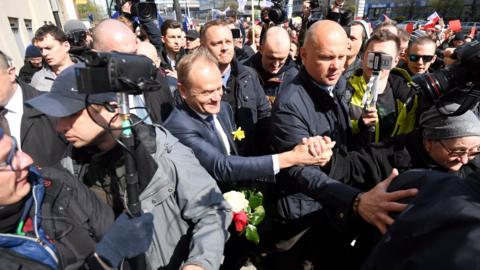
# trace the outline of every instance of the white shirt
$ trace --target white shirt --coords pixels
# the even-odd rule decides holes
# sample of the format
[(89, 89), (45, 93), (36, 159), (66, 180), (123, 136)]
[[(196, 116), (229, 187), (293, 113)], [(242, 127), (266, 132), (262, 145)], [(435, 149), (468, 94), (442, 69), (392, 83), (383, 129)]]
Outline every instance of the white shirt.
[(10, 130), (11, 135), (17, 139), (19, 149), (21, 149), (21, 122), (23, 114), (23, 96), (22, 89), (18, 83), (14, 94), (7, 104), (4, 108), (8, 110), (7, 114), (5, 116), (8, 122)]

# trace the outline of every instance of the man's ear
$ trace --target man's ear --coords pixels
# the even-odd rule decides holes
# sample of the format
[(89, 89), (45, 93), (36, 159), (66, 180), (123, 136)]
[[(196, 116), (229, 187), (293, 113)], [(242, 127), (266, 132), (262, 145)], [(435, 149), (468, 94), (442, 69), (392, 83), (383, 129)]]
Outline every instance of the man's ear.
[(301, 47), (300, 48), (300, 55), (303, 63), (304, 58), (305, 59), (307, 59), (307, 54), (306, 50), (303, 46)]
[(16, 81), (16, 78), (15, 67), (11, 66), (13, 67), (9, 67), (7, 70), (8, 75), (10, 80), (12, 83)]
[(163, 44), (165, 44), (165, 38), (162, 34), (161, 39)]
[(178, 82), (177, 83), (177, 89), (178, 89), (183, 100), (185, 100), (187, 95), (187, 91), (185, 87), (182, 83)]
[(64, 41), (66, 42), (63, 42), (62, 46), (64, 47), (67, 53), (68, 53), (71, 47), (69, 42), (68, 41)]

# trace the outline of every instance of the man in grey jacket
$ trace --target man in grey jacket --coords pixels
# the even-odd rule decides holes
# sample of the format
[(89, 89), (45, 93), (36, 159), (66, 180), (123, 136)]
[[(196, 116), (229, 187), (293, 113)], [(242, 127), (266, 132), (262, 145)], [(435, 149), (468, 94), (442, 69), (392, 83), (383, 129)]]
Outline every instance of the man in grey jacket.
[[(146, 254), (147, 262), (152, 269), (163, 267), (170, 269), (195, 270), (210, 270), (219, 269), (225, 242), (228, 236), (227, 228), (231, 221), (231, 212), (215, 182), (194, 156), (191, 150), (183, 145), (163, 127), (140, 124), (132, 127), (136, 140), (133, 155), (137, 164), (141, 206), (143, 211), (152, 213), (154, 217), (154, 235), (152, 243)], [(29, 101), (29, 104), (48, 115), (58, 117), (57, 130), (62, 133), (75, 149), (71, 153), (70, 157), (89, 166), (85, 171), (81, 180), (93, 189), (112, 206), (117, 216), (124, 211), (127, 197), (123, 151), (118, 142), (122, 122), (118, 115), (118, 109), (112, 93), (89, 95), (89, 106), (85, 105), (86, 94), (79, 94), (75, 79), (76, 65), (68, 68), (58, 76), (53, 85), (51, 92)]]

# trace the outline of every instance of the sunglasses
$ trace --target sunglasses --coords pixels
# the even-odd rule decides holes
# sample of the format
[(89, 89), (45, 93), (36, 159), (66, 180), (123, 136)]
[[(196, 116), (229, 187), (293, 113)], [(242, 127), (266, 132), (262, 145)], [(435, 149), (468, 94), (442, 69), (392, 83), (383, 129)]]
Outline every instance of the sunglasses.
[(421, 59), (423, 59), (424, 62), (429, 62), (433, 60), (434, 56), (432, 55), (409, 55), (409, 60), (413, 62), (417, 62)]

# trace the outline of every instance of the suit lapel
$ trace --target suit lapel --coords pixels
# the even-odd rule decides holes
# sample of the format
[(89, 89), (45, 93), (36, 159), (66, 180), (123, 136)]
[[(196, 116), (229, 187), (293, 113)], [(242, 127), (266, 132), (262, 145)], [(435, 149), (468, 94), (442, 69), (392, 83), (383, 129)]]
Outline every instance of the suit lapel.
[(203, 135), (201, 136), (212, 144), (218, 149), (225, 153), (225, 148), (218, 133), (211, 129), (210, 125), (207, 121), (203, 119), (195, 112), (191, 109), (184, 103), (180, 105), (179, 105), (192, 119), (193, 117), (193, 121), (198, 127), (198, 131)]

